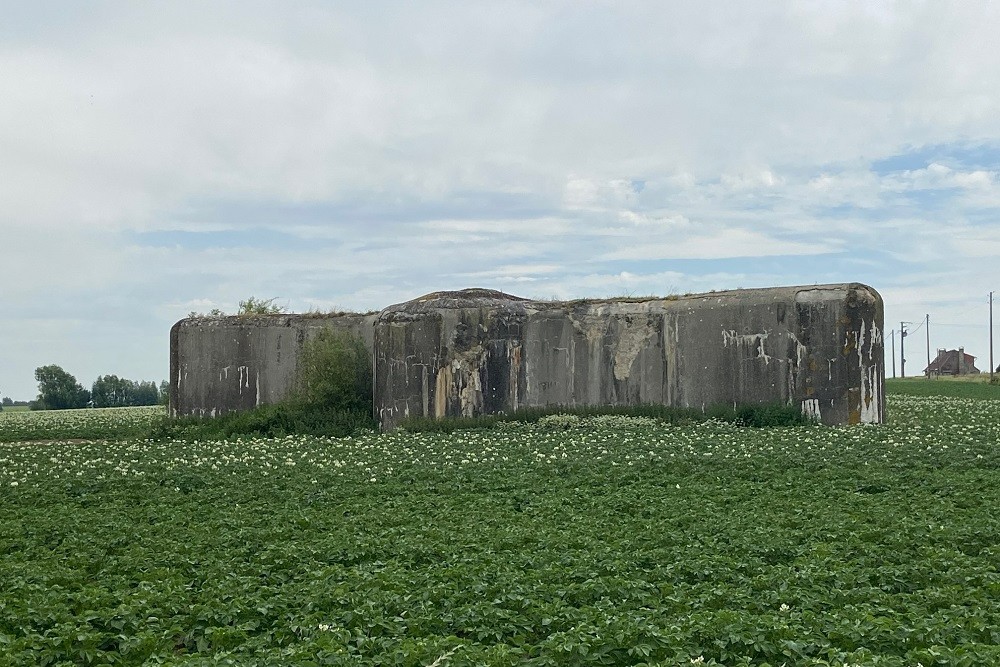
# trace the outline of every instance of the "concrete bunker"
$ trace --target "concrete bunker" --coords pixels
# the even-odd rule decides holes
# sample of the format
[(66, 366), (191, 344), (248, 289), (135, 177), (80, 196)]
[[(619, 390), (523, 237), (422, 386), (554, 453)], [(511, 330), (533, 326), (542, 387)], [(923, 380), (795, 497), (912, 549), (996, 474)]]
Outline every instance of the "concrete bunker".
[(299, 357), (306, 341), (325, 328), (331, 328), (361, 337), (368, 349), (372, 349), (375, 314), (346, 313), (326, 315), (251, 315), (186, 318), (176, 323), (170, 331), (170, 412), (172, 416), (200, 415), (213, 416), (279, 402), (288, 398), (295, 387)]
[(391, 428), (410, 415), (438, 417), (505, 412), (528, 406), (628, 405), (654, 403), (693, 408), (778, 402), (797, 406), (827, 424), (878, 423), (884, 420), (883, 303), (877, 292), (863, 284), (725, 291), (660, 299), (619, 299), (560, 302), (532, 301), (486, 289), (436, 293), (383, 309), (374, 325), (375, 411), (384, 428)]
[(883, 303), (876, 290), (855, 282), (848, 284), (727, 291), (656, 299), (614, 299), (559, 302), (535, 301), (491, 290), (476, 289), (434, 293), (366, 315), (224, 317), (185, 319), (171, 329), (171, 413), (213, 415), (284, 400), (291, 391), (303, 342), (321, 327), (333, 327), (360, 336), (373, 352), (375, 414), (384, 429), (393, 428), (408, 416), (474, 416), (538, 406), (626, 405), (653, 403), (704, 409), (718, 404), (737, 405), (779, 402), (794, 405), (827, 424), (878, 423), (884, 420)]

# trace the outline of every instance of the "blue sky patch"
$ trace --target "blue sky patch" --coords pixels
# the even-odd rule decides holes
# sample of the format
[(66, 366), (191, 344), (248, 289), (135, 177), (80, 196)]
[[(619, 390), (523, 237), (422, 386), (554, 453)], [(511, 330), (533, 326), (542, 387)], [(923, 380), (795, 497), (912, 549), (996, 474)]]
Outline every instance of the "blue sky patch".
[(988, 170), (1000, 170), (1000, 145), (993, 143), (972, 144), (956, 143), (918, 147), (899, 154), (873, 161), (871, 168), (876, 174), (883, 176), (904, 171), (922, 170), (932, 163), (938, 163), (954, 169), (971, 170), (981, 169)]

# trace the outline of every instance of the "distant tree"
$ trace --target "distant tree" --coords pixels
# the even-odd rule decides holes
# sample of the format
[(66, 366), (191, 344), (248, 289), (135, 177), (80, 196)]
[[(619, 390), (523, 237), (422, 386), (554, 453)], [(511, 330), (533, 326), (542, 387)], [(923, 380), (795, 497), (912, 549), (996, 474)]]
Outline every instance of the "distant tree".
[(144, 406), (157, 405), (159, 401), (159, 390), (157, 384), (152, 381), (133, 382), (130, 398), (128, 405), (133, 406)]
[(154, 381), (138, 382), (118, 377), (114, 375), (106, 375), (98, 378), (91, 387), (94, 407), (118, 407), (155, 405), (160, 401), (159, 389)]
[(0, 401), (0, 405), (4, 406), (5, 407), (11, 407), (14, 405), (14, 401), (8, 396), (2, 397), (2, 401)]
[(93, 383), (91, 391), (94, 407), (104, 408), (124, 406), (128, 404), (131, 382), (115, 375), (106, 375), (100, 377)]
[(86, 407), (90, 400), (90, 392), (82, 387), (73, 376), (57, 365), (49, 365), (36, 368), (35, 373), (35, 378), (38, 382), (39, 392), (38, 398), (32, 405), (32, 409), (41, 410), (49, 409), (54, 410)]
[(160, 385), (159, 390), (159, 404), (164, 405), (169, 405), (170, 384), (168, 380), (163, 380)]

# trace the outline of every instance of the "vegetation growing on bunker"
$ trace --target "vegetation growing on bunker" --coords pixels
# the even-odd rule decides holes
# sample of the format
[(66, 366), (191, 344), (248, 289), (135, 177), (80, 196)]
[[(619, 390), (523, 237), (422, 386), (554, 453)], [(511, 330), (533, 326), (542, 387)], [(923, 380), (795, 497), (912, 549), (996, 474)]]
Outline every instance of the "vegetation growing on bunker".
[[(247, 317), (259, 315), (270, 315), (287, 314), (288, 311), (286, 307), (276, 303), (277, 297), (266, 299), (250, 296), (248, 299), (239, 301), (237, 315), (241, 317)], [(187, 318), (208, 318), (225, 317), (230, 315), (220, 308), (213, 308), (206, 312), (190, 311)]]
[(298, 386), (293, 400), (306, 409), (323, 410), (330, 408), (346, 411), (361, 411), (372, 412), (372, 364), (371, 355), (363, 340), (359, 337), (331, 329), (322, 329), (303, 344), (298, 363)]
[(154, 437), (170, 437), (190, 440), (244, 436), (280, 437), (293, 434), (342, 437), (366, 430), (379, 428), (372, 415), (372, 365), (370, 355), (363, 339), (345, 332), (324, 328), (304, 341), (299, 356), (295, 387), (286, 401), (271, 405), (261, 405), (251, 410), (229, 412), (213, 418), (195, 416), (166, 419), (154, 428)]

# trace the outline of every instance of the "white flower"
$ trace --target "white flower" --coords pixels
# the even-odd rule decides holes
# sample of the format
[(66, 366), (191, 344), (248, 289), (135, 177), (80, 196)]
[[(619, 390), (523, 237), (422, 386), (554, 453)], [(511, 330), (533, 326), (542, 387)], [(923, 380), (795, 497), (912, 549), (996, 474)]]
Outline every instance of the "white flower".
[(782, 603), (780, 606), (779, 610), (783, 613), (788, 612), (790, 609), (789, 605)]

